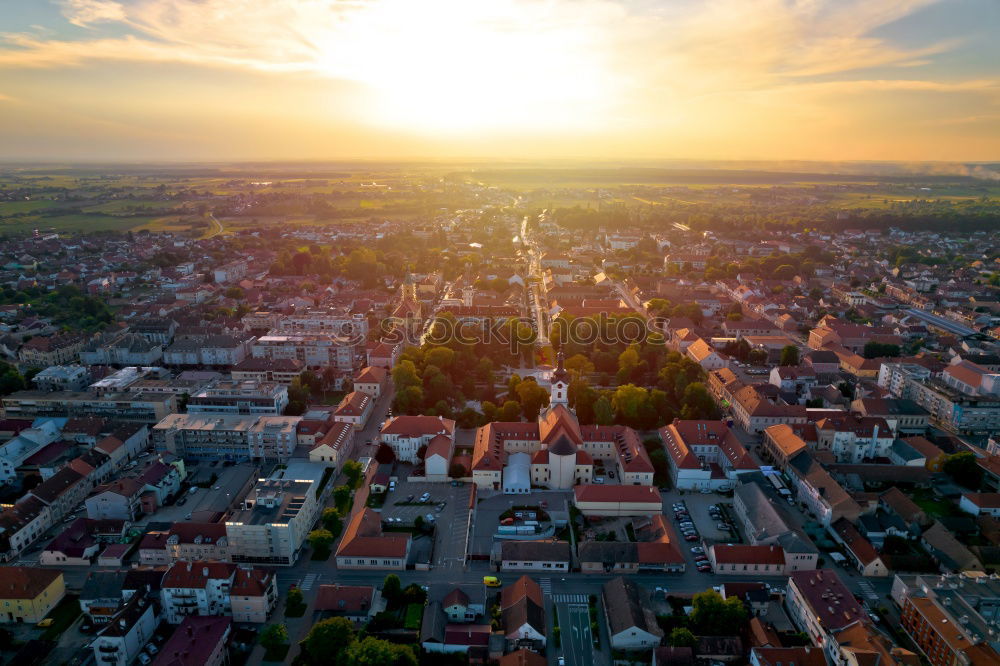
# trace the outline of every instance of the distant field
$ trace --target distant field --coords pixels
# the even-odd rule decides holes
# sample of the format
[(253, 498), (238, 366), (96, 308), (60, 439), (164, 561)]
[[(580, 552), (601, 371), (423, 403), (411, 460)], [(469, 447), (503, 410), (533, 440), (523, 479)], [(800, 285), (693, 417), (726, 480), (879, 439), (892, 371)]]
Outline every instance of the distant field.
[(0, 202), (0, 218), (12, 215), (31, 212), (66, 205), (64, 202), (39, 199), (40, 200), (22, 201)]
[(48, 217), (40, 217), (30, 216), (14, 218), (0, 218), (0, 233), (29, 233), (36, 229), (45, 232), (51, 231), (64, 232), (124, 231), (140, 227), (150, 222), (153, 217), (120, 217), (101, 215), (72, 214), (68, 215)]

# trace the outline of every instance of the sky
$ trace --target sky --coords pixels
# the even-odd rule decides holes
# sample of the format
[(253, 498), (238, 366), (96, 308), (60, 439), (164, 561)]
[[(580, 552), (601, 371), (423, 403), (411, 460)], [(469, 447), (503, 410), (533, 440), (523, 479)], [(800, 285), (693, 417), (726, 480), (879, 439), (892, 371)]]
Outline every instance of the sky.
[(175, 161), (502, 158), (971, 161), (1000, 161), (1000, 0), (3, 0), (0, 15), (0, 161)]

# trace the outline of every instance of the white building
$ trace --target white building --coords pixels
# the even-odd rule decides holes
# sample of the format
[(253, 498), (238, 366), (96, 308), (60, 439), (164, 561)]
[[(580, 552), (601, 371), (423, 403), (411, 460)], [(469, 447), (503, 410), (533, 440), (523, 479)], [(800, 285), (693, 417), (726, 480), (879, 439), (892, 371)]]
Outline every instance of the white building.
[(392, 448), (398, 460), (415, 464), (419, 461), (417, 454), (421, 447), (429, 445), (432, 439), (438, 435), (442, 435), (453, 440), (456, 421), (437, 416), (415, 416), (403, 415), (390, 418), (385, 423), (380, 435), (381, 441)]

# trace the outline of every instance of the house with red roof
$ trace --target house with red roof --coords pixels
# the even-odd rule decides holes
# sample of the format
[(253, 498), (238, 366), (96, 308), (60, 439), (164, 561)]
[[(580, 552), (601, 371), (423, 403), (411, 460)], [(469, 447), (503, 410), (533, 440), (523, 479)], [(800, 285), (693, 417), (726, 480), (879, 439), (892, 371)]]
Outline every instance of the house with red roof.
[(673, 483), (676, 488), (690, 490), (698, 489), (727, 490), (735, 486), (739, 475), (756, 471), (758, 467), (736, 436), (723, 421), (707, 420), (678, 420), (660, 429), (660, 438), (666, 452)]
[(379, 514), (365, 507), (353, 515), (349, 522), (336, 552), (337, 569), (377, 569), (400, 570), (405, 569), (411, 546), (411, 535), (401, 533), (383, 534), (381, 520)]
[(786, 574), (786, 556), (782, 547), (777, 545), (731, 545), (718, 543), (709, 547), (707, 553), (715, 572), (721, 575), (742, 575), (755, 574), (764, 576), (781, 575)]

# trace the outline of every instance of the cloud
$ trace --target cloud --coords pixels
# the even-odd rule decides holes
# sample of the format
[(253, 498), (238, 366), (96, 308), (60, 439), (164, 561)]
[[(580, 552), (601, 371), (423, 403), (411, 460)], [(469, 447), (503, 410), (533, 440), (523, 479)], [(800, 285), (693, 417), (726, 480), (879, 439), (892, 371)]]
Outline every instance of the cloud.
[(111, 0), (63, 0), (63, 13), (69, 22), (80, 27), (87, 27), (97, 23), (121, 21), (126, 18), (125, 10), (121, 3)]

